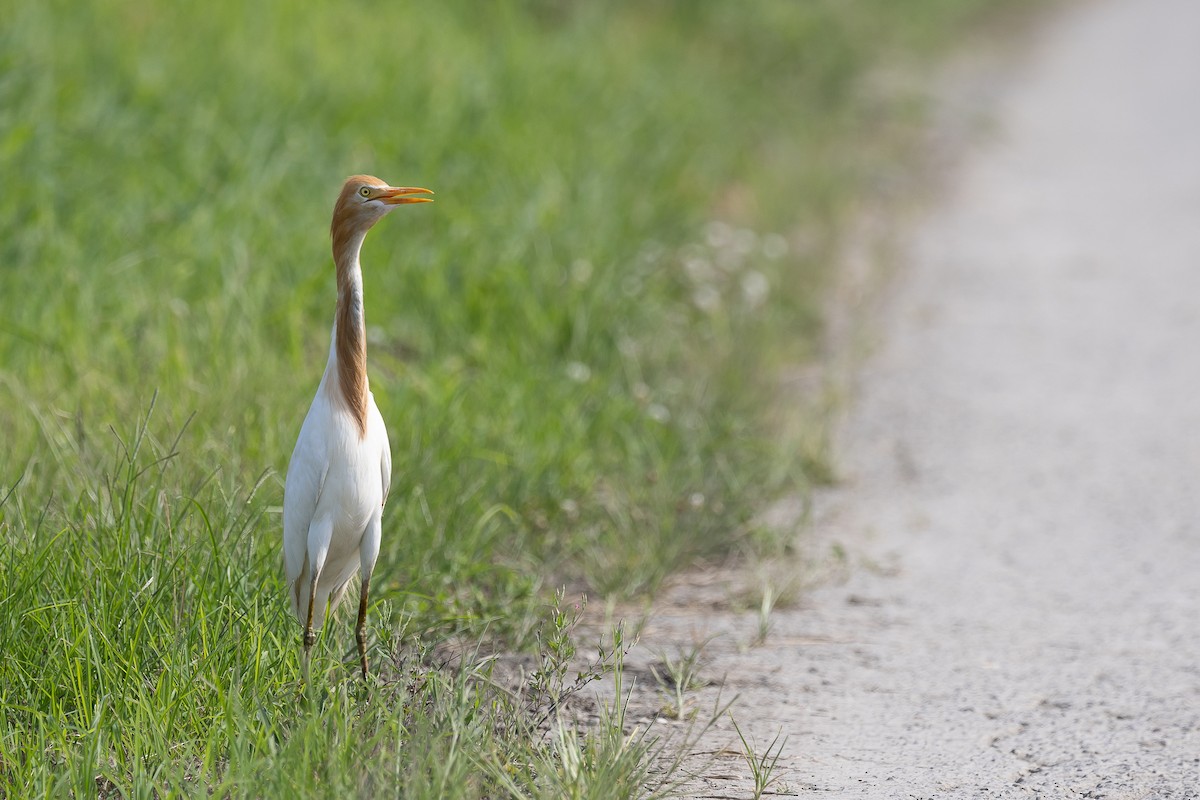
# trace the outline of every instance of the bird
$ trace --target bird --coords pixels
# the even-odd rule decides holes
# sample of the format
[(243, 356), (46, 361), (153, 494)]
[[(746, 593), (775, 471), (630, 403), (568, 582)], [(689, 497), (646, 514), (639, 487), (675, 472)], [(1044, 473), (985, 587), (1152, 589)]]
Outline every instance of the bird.
[(398, 205), (431, 202), (431, 190), (415, 187), (394, 187), (371, 175), (353, 175), (346, 180), (334, 206), (330, 231), (337, 286), (337, 299), (328, 360), (314, 398), (302, 424), (286, 473), (283, 510), (283, 551), (291, 609), (302, 626), (303, 678), (307, 682), (315, 633), (342, 600), (356, 571), (361, 577), (356, 636), (363, 680), (368, 674), (365, 625), (371, 576), (380, 550), (382, 513), (388, 496), (391, 474), (391, 453), (386, 426), (369, 388), (366, 366), (366, 337), (360, 249), (370, 228)]

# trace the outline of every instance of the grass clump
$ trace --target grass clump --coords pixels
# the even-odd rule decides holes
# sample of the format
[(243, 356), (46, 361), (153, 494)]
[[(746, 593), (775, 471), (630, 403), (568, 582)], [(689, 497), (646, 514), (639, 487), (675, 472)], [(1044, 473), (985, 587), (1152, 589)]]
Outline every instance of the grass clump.
[[(375, 643), (377, 672), (367, 684), (353, 679), (356, 652), (347, 624), (329, 626), (315, 651), (312, 684), (301, 684), (295, 626), (281, 605), (275, 543), (253, 534), (264, 521), (252, 498), (211, 481), (179, 495), (168, 481), (176, 451), (153, 440), (145, 421), (129, 441), (117, 441), (112, 481), (87, 488), (82, 499), (47, 510), (6, 506), (5, 548), (12, 556), (0, 568), (0, 610), (11, 623), (0, 632), (6, 658), (0, 661), (0, 784), (6, 796), (399, 796), (436, 798), (630, 796), (646, 783), (652, 737), (628, 738), (614, 708), (602, 707), (598, 720), (584, 735), (566, 729), (564, 705), (591, 682), (621, 671), (624, 646), (619, 629), (591, 663), (571, 678), (575, 657), (571, 631), (580, 616), (556, 596), (548, 606), (524, 612), (541, 659), (536, 672), (494, 676), (495, 659), (479, 647), (480, 625), (412, 613), (400, 615), (392, 634)], [(55, 534), (30, 538), (14, 535), (14, 529), (37, 527)]]
[[(598, 784), (646, 792), (645, 739), (627, 739), (619, 718), (583, 736), (530, 709), (529, 692), (569, 691), (576, 679), (543, 674), (520, 702), (497, 688), (483, 656), (438, 669), (439, 646), (464, 639), (537, 649), (553, 670), (565, 670), (563, 620), (546, 621), (547, 588), (569, 579), (613, 595), (648, 591), (681, 563), (748, 544), (734, 535), (767, 498), (826, 474), (819, 450), (798, 456), (774, 441), (765, 418), (772, 362), (814, 352), (825, 267), (843, 221), (886, 161), (889, 147), (863, 147), (909, 113), (859, 90), (879, 63), (942, 39), (987, 0), (730, 5), (683, 2), (346, 4), (300, 8), (283, 2), (162, 5), (141, 0), (0, 2), (0, 547), (0, 794), (15, 796), (328, 796), (590, 796)], [(287, 618), (278, 560), (282, 472), (324, 363), (334, 292), (325, 225), (341, 178), (360, 171), (437, 190), (437, 205), (397, 216), (368, 239), (364, 255), (371, 386), (391, 433), (395, 473), (376, 578), (372, 636), (391, 664), (367, 694), (346, 680), (340, 653), (353, 647), (335, 622), (319, 645), (315, 673), (333, 678), (314, 698), (297, 696), (296, 625)]]

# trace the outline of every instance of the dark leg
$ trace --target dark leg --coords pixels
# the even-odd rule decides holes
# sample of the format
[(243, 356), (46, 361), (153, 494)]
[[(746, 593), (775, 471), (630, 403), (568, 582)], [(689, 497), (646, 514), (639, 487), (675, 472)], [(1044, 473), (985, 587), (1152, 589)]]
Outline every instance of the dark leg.
[(307, 612), (307, 623), (303, 635), (303, 660), (302, 664), (303, 678), (306, 684), (309, 680), (309, 671), (311, 650), (316, 638), (313, 624), (315, 597), (319, 573), (315, 572), (310, 582), (310, 594)]
[(361, 664), (362, 678), (366, 680), (368, 673), (368, 662), (366, 652), (366, 635), (365, 628), (369, 591), (369, 584), (370, 580), (368, 576), (364, 576), (362, 580), (360, 598), (356, 628), (356, 636)]

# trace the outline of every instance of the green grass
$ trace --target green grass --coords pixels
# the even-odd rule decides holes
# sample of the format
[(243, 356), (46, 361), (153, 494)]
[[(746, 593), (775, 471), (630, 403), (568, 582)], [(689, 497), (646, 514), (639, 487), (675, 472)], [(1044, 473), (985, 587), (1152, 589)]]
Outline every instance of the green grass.
[[(885, 172), (916, 117), (912, 101), (860, 91), (871, 70), (942, 44), (989, 0), (688, 2), (356, 3), (302, 7), (278, 2), (0, 2), (0, 704), (0, 796), (234, 796), (619, 797), (644, 791), (653, 736), (625, 739), (617, 708), (591, 733), (545, 732), (546, 676), (501, 688), (480, 654), (439, 669), (436, 655), (448, 641), (533, 649), (565, 675), (563, 620), (548, 596), (564, 580), (610, 596), (642, 593), (691, 560), (761, 545), (742, 530), (765, 501), (827, 475), (821, 449), (781, 444), (769, 420), (773, 364), (812, 356), (829, 256), (858, 201)], [(343, 616), (318, 643), (314, 690), (299, 692), (296, 626), (286, 615), (279, 552), (282, 473), (325, 360), (334, 294), (326, 225), (342, 177), (359, 171), (437, 191), (437, 203), (397, 212), (370, 235), (363, 255), (372, 389), (390, 429), (395, 469), (371, 616), (372, 654), (384, 681), (365, 690), (353, 681), (353, 639)]]

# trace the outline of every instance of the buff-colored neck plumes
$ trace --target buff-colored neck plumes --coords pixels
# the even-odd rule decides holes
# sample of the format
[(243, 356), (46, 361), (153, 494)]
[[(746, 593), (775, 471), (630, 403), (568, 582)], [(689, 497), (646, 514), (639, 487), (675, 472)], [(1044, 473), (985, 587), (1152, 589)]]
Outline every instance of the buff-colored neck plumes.
[(366, 365), (366, 345), (362, 277), (358, 253), (366, 232), (361, 230), (342, 237), (334, 235), (334, 257), (336, 268), (338, 296), (335, 317), (335, 335), (334, 350), (337, 361), (337, 383), (342, 397), (362, 436), (366, 431), (369, 389)]

